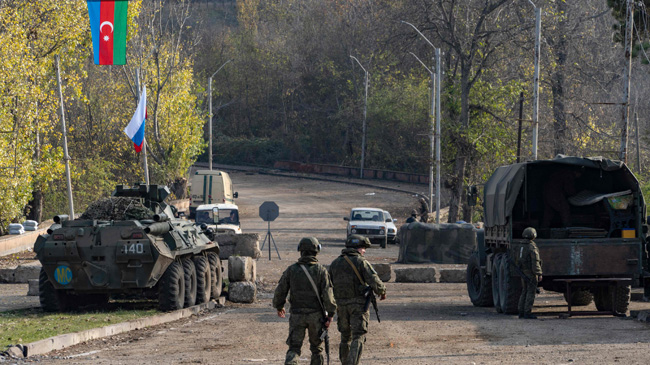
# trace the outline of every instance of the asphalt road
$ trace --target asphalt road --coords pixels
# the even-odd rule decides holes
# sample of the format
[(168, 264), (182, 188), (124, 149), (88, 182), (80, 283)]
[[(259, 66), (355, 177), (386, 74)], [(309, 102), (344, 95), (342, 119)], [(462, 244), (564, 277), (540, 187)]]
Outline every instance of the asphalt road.
[[(278, 259), (274, 250), (269, 261), (267, 250), (257, 262), (258, 282), (258, 301), (248, 305), (228, 303), (226, 307), (205, 313), (193, 318), (106, 339), (98, 340), (32, 359), (47, 363), (118, 364), (160, 363), (247, 364), (251, 363), (282, 364), (286, 350), (285, 340), (288, 333), (288, 319), (278, 318), (270, 304), (274, 287), (283, 270), (298, 258), (297, 243), (302, 236), (316, 236), (323, 244), (320, 262), (327, 264), (340, 253), (345, 237), (345, 223), (342, 218), (354, 206), (371, 206), (388, 209), (402, 223), (418, 200), (410, 195), (366, 187), (322, 181), (295, 179), (242, 172), (231, 174), (238, 193), (244, 232), (258, 232), (264, 237), (269, 226), (257, 216), (259, 205), (265, 201), (274, 201), (280, 206), (280, 217), (270, 225), (282, 261)], [(475, 308), (469, 301), (464, 284), (409, 284), (388, 282), (387, 300), (380, 302), (381, 324), (372, 317), (362, 362), (366, 364), (513, 363), (583, 364), (608, 363), (647, 364), (650, 335), (649, 325), (631, 320), (613, 317), (584, 317), (561, 319), (553, 313), (567, 308), (560, 294), (544, 293), (538, 297), (534, 311), (540, 314), (540, 320), (522, 320), (495, 312), (494, 308)], [(371, 248), (366, 255), (371, 262), (395, 262), (399, 247), (389, 245), (387, 249)], [(331, 332), (332, 364), (338, 363), (338, 333), (334, 325)], [(650, 309), (649, 303), (633, 302), (630, 309)], [(300, 363), (308, 363), (309, 351), (305, 343)]]

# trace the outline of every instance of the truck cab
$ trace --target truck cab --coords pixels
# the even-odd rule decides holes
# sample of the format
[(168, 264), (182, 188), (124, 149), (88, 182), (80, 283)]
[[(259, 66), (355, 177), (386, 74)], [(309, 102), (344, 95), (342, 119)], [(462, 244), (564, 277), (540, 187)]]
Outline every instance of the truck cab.
[(198, 170), (191, 176), (190, 193), (190, 218), (194, 218), (197, 207), (204, 204), (234, 204), (234, 199), (238, 198), (238, 193), (233, 191), (233, 185), (230, 176), (227, 172), (216, 170)]

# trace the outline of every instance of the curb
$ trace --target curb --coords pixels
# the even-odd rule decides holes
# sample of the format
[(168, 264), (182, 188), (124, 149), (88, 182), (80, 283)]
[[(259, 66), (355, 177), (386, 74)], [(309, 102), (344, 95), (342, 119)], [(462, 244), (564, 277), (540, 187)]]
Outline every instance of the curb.
[(192, 316), (204, 310), (217, 308), (225, 305), (225, 297), (221, 297), (216, 301), (212, 300), (209, 302), (175, 311), (135, 320), (87, 330), (73, 333), (59, 335), (48, 338), (23, 345), (11, 346), (7, 352), (15, 348), (22, 353), (24, 357), (48, 353), (54, 350), (58, 350), (91, 340), (102, 338), (152, 326), (171, 322)]

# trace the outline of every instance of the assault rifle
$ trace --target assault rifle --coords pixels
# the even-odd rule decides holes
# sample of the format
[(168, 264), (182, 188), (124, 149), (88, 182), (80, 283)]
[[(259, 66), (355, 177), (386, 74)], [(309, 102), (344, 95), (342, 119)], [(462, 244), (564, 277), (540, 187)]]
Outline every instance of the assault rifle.
[(371, 287), (370, 286), (366, 286), (363, 291), (365, 298), (364, 308), (364, 312), (368, 310), (369, 310), (370, 304), (373, 306), (378, 322), (380, 322), (380, 317), (379, 317), (377, 301), (373, 291)]
[(537, 283), (533, 282), (533, 280), (522, 272), (522, 270), (513, 262), (511, 258), (508, 257), (507, 260), (515, 269), (516, 272), (525, 280), (531, 285), (535, 287), (536, 294), (540, 294), (541, 292), (539, 288), (537, 287)]
[[(325, 350), (327, 358), (327, 364), (329, 365), (330, 363), (330, 345), (328, 329), (323, 324), (322, 329), (320, 336), (321, 341), (324, 341), (325, 345)], [(324, 316), (322, 320), (324, 324), (328, 319), (327, 313), (328, 312), (323, 310)]]

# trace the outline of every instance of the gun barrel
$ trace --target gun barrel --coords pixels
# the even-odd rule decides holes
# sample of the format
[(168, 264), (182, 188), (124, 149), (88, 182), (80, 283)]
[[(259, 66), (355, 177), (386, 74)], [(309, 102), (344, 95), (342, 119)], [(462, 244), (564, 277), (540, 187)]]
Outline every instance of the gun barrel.
[(169, 223), (165, 222), (157, 222), (159, 223), (154, 223), (144, 228), (145, 233), (159, 236), (164, 234), (170, 231), (171, 227)]

